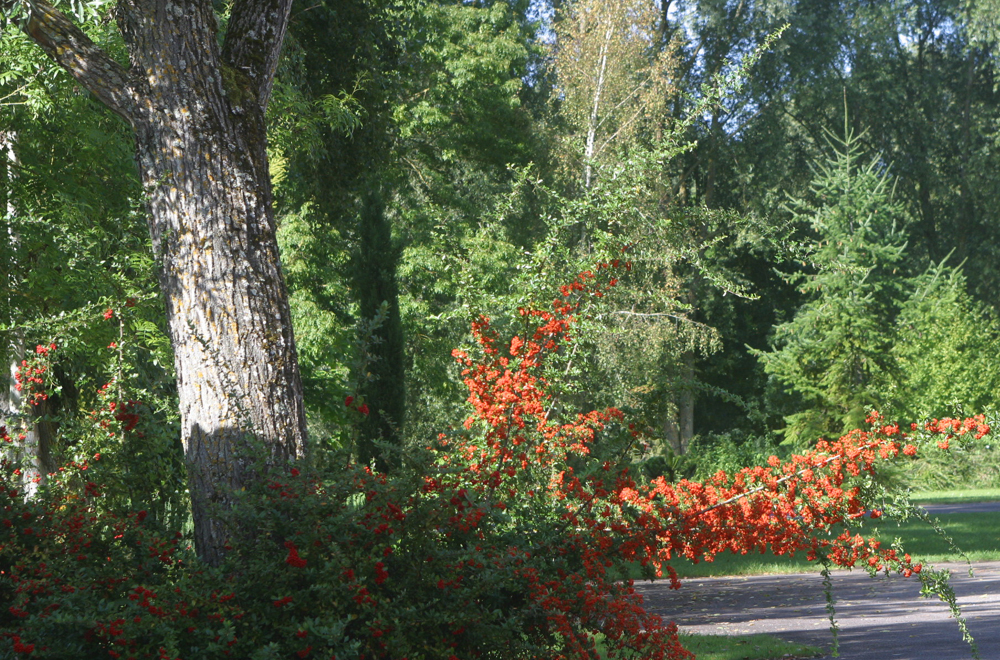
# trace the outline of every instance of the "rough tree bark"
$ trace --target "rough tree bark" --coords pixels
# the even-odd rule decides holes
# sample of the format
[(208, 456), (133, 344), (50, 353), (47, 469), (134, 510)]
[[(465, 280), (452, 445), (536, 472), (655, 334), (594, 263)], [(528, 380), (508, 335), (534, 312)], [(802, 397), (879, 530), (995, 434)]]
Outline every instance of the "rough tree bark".
[[(218, 46), (216, 18), (210, 0), (118, 0), (114, 14), (128, 51), (130, 66), (121, 66), (45, 0), (26, 0), (23, 29), (51, 57), (134, 129), (138, 166), (148, 200), (150, 233), (160, 268), (159, 276), (166, 303), (178, 382), (184, 444), (194, 516), (196, 548), (203, 561), (219, 563), (229, 534), (213, 512), (228, 505), (230, 488), (237, 490), (251, 479), (251, 439), (256, 437), (272, 464), (303, 456), (305, 448), (305, 417), (286, 288), (280, 269), (267, 160), (264, 117), (292, 0), (235, 0), (223, 46)], [(16, 0), (0, 0), (9, 10)]]

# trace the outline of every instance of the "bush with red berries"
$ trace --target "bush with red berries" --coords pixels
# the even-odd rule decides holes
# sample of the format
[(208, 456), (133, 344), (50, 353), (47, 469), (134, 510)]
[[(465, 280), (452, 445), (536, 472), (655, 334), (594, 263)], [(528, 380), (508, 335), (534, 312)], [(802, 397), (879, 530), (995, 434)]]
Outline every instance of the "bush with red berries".
[(628, 451), (638, 437), (616, 408), (558, 415), (549, 392), (547, 362), (570, 344), (581, 302), (608, 294), (618, 262), (579, 275), (547, 309), (521, 309), (523, 333), (503, 337), (484, 316), (473, 323), (476, 352), (454, 352), (468, 387), (471, 414), (459, 428), (408, 450), (390, 475), (344, 460), (334, 469), (313, 469), (308, 463), (260, 469), (261, 478), (224, 517), (233, 533), (224, 564), (214, 569), (199, 562), (185, 537), (141, 511), (117, 511), (105, 505), (99, 464), (73, 464), (28, 502), (20, 490), (17, 466), (5, 460), (0, 467), (0, 597), (0, 656), (37, 658), (276, 659), (351, 659), (596, 658), (595, 635), (603, 634), (607, 656), (675, 660), (691, 657), (678, 641), (676, 627), (645, 610), (629, 576), (639, 567), (649, 577), (666, 573), (675, 588), (680, 585), (669, 563), (678, 557), (708, 561), (721, 552), (800, 552), (829, 564), (934, 577), (900, 549), (861, 535), (858, 523), (881, 513), (871, 505), (875, 469), (884, 461), (909, 460), (919, 445), (947, 447), (951, 438), (981, 437), (990, 431), (984, 419), (940, 420), (904, 431), (872, 413), (869, 429), (857, 430), (800, 455), (727, 474), (721, 471), (705, 481), (644, 482), (629, 468)]

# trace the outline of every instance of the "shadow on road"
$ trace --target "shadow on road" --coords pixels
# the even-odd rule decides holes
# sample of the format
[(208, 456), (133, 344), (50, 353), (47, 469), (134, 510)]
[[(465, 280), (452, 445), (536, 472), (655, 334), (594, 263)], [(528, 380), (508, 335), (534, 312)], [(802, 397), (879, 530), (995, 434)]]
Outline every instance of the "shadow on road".
[[(819, 573), (687, 579), (679, 591), (670, 590), (667, 582), (636, 584), (636, 590), (644, 596), (649, 609), (678, 624), (684, 631), (703, 634), (772, 634), (785, 640), (805, 643), (829, 649), (832, 640)], [(873, 579), (863, 572), (837, 571), (833, 577), (841, 658), (845, 660), (968, 660), (972, 655), (944, 602), (919, 597), (920, 583), (917, 577), (883, 576)], [(1000, 562), (975, 563), (975, 576), (970, 578), (966, 564), (952, 564), (940, 566), (951, 570), (951, 582), (983, 660), (1000, 659)]]

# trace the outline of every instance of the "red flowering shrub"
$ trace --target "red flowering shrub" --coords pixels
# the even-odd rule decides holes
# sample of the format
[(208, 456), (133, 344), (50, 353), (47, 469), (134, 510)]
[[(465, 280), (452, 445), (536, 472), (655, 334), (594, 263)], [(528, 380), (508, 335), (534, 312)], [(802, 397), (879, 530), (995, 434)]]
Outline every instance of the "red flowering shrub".
[(224, 565), (216, 570), (200, 565), (179, 535), (157, 528), (144, 512), (116, 514), (101, 510), (102, 484), (89, 480), (81, 493), (55, 486), (27, 504), (16, 490), (15, 466), (4, 463), (0, 491), (0, 598), (12, 604), (0, 614), (1, 652), (41, 658), (363, 658), (595, 658), (593, 635), (603, 633), (610, 656), (676, 660), (691, 657), (679, 644), (674, 626), (645, 611), (627, 576), (636, 563), (651, 575), (665, 573), (679, 586), (669, 561), (679, 556), (708, 561), (721, 552), (800, 552), (841, 566), (928, 574), (906, 554), (857, 533), (855, 522), (878, 513), (862, 495), (876, 464), (933, 444), (941, 435), (989, 432), (984, 420), (940, 420), (906, 434), (872, 414), (870, 430), (857, 430), (807, 453), (699, 481), (639, 483), (621, 457), (636, 437), (616, 408), (557, 417), (546, 379), (546, 362), (572, 341), (573, 316), (584, 296), (605, 296), (613, 282), (598, 277), (619, 264), (600, 265), (597, 273), (582, 273), (547, 310), (523, 309), (524, 336), (502, 337), (483, 316), (473, 324), (479, 355), (457, 351), (473, 412), (460, 431), (442, 435), (405, 456), (403, 465), (390, 476), (348, 462), (332, 475), (299, 466), (265, 474), (229, 515), (234, 540)]

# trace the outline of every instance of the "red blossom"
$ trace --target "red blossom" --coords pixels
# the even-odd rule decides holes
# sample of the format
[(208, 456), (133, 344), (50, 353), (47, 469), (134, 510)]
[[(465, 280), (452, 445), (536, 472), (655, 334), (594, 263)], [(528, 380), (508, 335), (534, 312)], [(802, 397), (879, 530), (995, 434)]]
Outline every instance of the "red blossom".
[(19, 637), (15, 636), (13, 649), (15, 653), (19, 653), (30, 654), (33, 652), (35, 647), (34, 644), (24, 644), (21, 642)]
[(286, 541), (285, 546), (289, 551), (289, 552), (284, 562), (296, 568), (303, 568), (307, 565), (307, 561), (298, 555), (298, 550), (294, 543), (290, 541)]
[(376, 584), (382, 584), (388, 578), (389, 574), (387, 570), (386, 571), (383, 562), (377, 562), (375, 565), (375, 580)]

